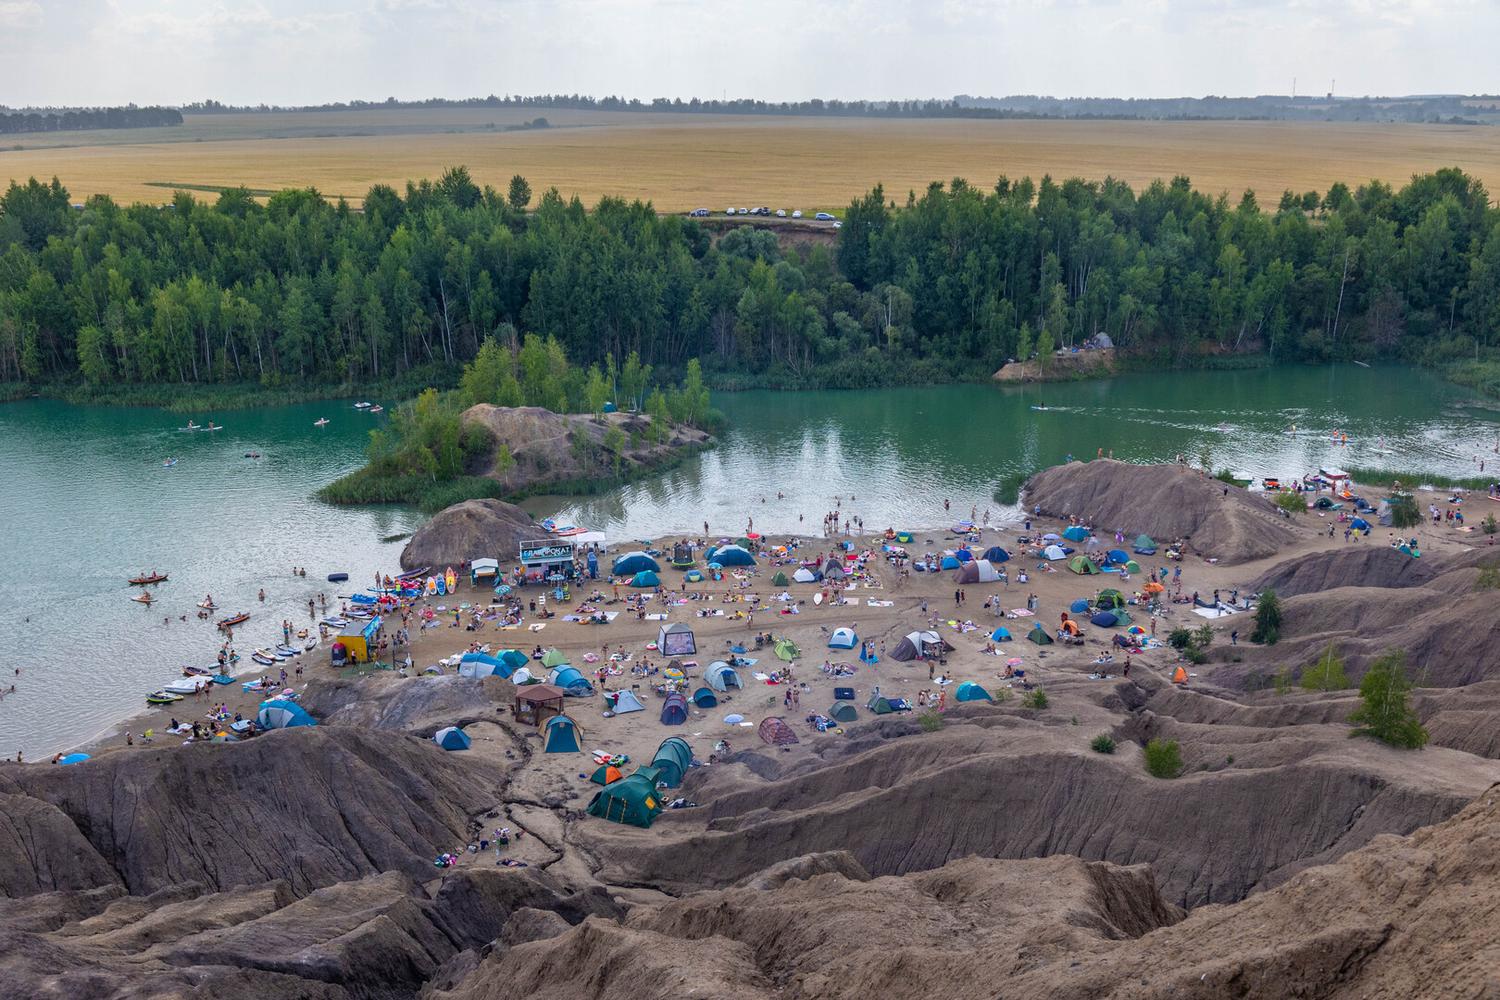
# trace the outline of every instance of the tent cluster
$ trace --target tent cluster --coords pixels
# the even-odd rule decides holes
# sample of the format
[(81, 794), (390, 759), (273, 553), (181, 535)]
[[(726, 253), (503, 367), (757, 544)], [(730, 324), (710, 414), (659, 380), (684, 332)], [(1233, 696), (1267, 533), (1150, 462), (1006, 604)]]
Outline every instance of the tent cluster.
[(693, 754), (690, 746), (684, 738), (674, 736), (663, 740), (656, 751), (649, 766), (641, 766), (628, 776), (611, 764), (601, 764), (589, 780), (604, 787), (593, 796), (586, 810), (588, 814), (614, 822), (649, 828), (656, 817), (665, 808), (658, 791), (659, 787), (675, 788), (681, 785), (693, 763)]

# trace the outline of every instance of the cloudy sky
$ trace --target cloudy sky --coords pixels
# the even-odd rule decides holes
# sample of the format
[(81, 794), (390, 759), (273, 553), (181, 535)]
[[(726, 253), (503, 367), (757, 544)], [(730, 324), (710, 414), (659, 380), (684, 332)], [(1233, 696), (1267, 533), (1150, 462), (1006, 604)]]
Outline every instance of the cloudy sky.
[(0, 105), (175, 103), (210, 97), (229, 102), (299, 104), (345, 99), (562, 92), (640, 96), (751, 96), (775, 101), (813, 97), (876, 98), (1037, 93), (1065, 96), (1155, 96), (1287, 93), (1295, 75), (1300, 92), (1325, 92), (1332, 77), (1341, 95), (1500, 91), (1500, 0), (791, 0), (248, 0), (0, 0)]

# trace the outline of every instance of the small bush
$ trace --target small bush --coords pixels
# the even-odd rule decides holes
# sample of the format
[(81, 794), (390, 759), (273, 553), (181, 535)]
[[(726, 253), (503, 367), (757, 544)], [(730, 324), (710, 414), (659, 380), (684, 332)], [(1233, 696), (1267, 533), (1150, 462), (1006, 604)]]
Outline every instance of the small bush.
[(1022, 703), (1024, 707), (1036, 710), (1042, 710), (1047, 708), (1049, 704), (1049, 700), (1045, 691), (1041, 688), (1036, 688), (1023, 696)]
[(1116, 749), (1116, 743), (1110, 735), (1106, 734), (1100, 734), (1091, 741), (1090, 747), (1094, 752), (1102, 754), (1113, 754)]
[(1290, 514), (1305, 513), (1307, 504), (1299, 493), (1283, 491), (1276, 494), (1274, 502), (1278, 508)]
[(1303, 672), (1300, 683), (1304, 689), (1314, 691), (1332, 691), (1343, 690), (1349, 686), (1343, 660), (1337, 654), (1334, 646), (1330, 643), (1323, 655)]
[(944, 722), (941, 716), (935, 711), (927, 711), (917, 717), (917, 722), (924, 732), (934, 732), (939, 730), (944, 727)]
[(1409, 528), (1414, 527), (1421, 523), (1422, 516), (1413, 497), (1409, 494), (1398, 494), (1390, 498), (1389, 505), (1393, 526), (1397, 528)]
[(1484, 534), (1491, 535), (1496, 534), (1500, 529), (1500, 524), (1493, 513), (1486, 516), (1481, 522), (1481, 528)]
[(1146, 769), (1152, 776), (1163, 779), (1170, 779), (1179, 776), (1183, 767), (1179, 744), (1173, 740), (1154, 739), (1149, 741), (1144, 750)]
[(1173, 629), (1169, 634), (1167, 638), (1168, 644), (1173, 648), (1179, 650), (1183, 650), (1187, 648), (1192, 644), (1193, 638), (1192, 632), (1188, 628), (1179, 627)]

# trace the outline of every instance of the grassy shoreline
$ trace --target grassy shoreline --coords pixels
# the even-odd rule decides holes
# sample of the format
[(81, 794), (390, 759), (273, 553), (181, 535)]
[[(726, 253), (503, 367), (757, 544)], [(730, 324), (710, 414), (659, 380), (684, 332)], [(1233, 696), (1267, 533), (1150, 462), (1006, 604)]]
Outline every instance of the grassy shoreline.
[(1429, 485), (1440, 488), (1454, 486), (1470, 490), (1485, 490), (1500, 477), (1500, 472), (1492, 476), (1457, 476), (1424, 470), (1375, 468), (1352, 466), (1346, 468), (1357, 483), (1373, 486), (1387, 487), (1394, 482), (1399, 482), (1403, 488), (1410, 489), (1423, 485)]

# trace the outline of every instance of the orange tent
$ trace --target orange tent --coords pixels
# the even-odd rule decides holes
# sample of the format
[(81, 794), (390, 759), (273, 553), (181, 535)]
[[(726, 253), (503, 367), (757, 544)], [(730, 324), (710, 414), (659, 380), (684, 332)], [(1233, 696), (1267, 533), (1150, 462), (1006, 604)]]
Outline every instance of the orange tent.
[(1155, 581), (1148, 581), (1144, 587), (1144, 591), (1151, 594), (1164, 592), (1165, 588), (1163, 584)]
[(1187, 684), (1188, 676), (1185, 668), (1179, 665), (1174, 671), (1171, 679), (1174, 684)]
[(598, 768), (591, 777), (591, 781), (606, 786), (622, 779), (623, 775), (619, 769), (612, 765), (605, 764)]
[(1076, 621), (1065, 618), (1062, 626), (1064, 630), (1073, 635), (1079, 634), (1079, 627)]

